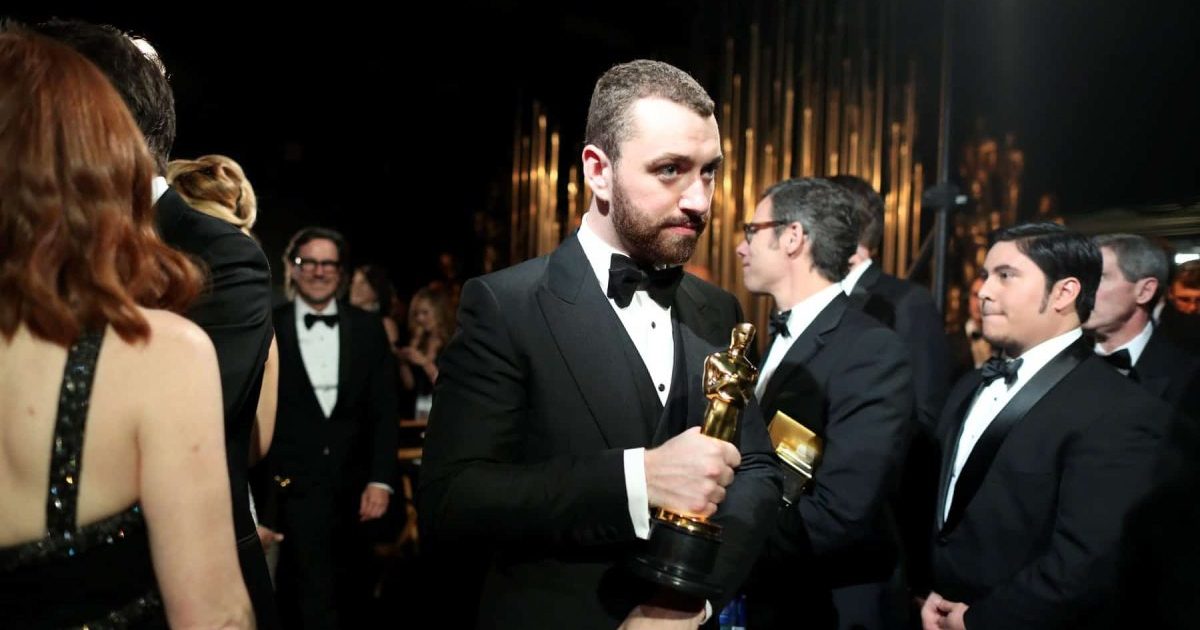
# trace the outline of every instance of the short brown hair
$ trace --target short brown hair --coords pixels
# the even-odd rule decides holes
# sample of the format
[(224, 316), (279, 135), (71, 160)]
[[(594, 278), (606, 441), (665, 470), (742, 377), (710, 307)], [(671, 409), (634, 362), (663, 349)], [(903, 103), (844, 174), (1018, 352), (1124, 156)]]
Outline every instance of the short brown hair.
[(1190, 289), (1200, 289), (1200, 261), (1192, 260), (1179, 265), (1175, 271), (1172, 282), (1172, 284), (1178, 283), (1181, 286)]
[(831, 177), (831, 181), (841, 186), (855, 197), (857, 201), (860, 229), (858, 240), (859, 245), (865, 247), (874, 254), (878, 252), (881, 245), (884, 225), (884, 205), (882, 197), (870, 184), (863, 179), (856, 176), (843, 174)]
[(10, 339), (22, 323), (38, 338), (67, 346), (83, 332), (101, 330), (108, 324), (127, 342), (142, 340), (150, 335), (149, 325), (136, 306), (183, 311), (200, 290), (201, 274), (185, 256), (167, 247), (155, 233), (151, 183), (156, 166), (128, 109), (107, 79), (95, 66), (69, 47), (8, 24), (0, 33), (0, 165), (0, 247), (0, 333)]
[(648, 60), (636, 60), (615, 66), (603, 74), (595, 85), (588, 112), (585, 142), (601, 149), (615, 163), (619, 158), (620, 144), (629, 138), (631, 123), (630, 109), (637, 100), (645, 98), (662, 98), (686, 107), (702, 117), (706, 118), (713, 115), (715, 107), (713, 100), (699, 83), (686, 72), (663, 62)]

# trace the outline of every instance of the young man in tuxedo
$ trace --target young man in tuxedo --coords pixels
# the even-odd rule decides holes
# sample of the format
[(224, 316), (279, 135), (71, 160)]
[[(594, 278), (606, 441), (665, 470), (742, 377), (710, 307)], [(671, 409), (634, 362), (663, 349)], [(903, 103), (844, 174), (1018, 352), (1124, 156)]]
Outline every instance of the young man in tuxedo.
[(286, 627), (315, 628), (364, 627), (370, 589), (370, 542), (360, 523), (383, 516), (394, 488), (398, 436), (395, 362), (380, 317), (338, 300), (347, 281), (347, 246), (340, 233), (322, 228), (304, 228), (292, 238), (286, 250), (284, 262), (293, 299), (274, 310), (280, 365), (278, 418), (273, 446), (264, 463), (271, 476), (271, 498), (260, 503), (276, 505), (275, 514), (261, 514), (264, 524), (283, 535), (277, 574), (280, 616)]
[[(553, 253), (465, 283), (460, 301), (458, 333), (443, 352), (425, 446), (419, 509), (423, 543), (443, 548), (482, 542), (488, 566), (477, 623), (482, 627), (527, 628), (695, 627), (710, 609), (718, 609), (740, 584), (758, 551), (779, 496), (779, 479), (762, 416), (752, 400), (744, 411), (735, 444), (699, 434), (706, 406), (701, 376), (706, 355), (729, 347), (732, 329), (743, 317), (735, 297), (682, 271), (707, 223), (722, 152), (713, 101), (693, 78), (666, 63), (641, 60), (614, 66), (598, 80), (590, 103), (582, 162), (593, 199), (577, 233), (566, 238)], [(708, 517), (723, 528), (719, 555), (708, 579), (723, 591), (711, 601), (678, 597), (668, 589), (634, 577), (626, 567), (645, 548), (654, 507)]]
[(1200, 419), (1200, 357), (1180, 347), (1154, 326), (1151, 313), (1166, 284), (1169, 267), (1166, 253), (1147, 238), (1130, 234), (1110, 234), (1094, 238), (1103, 258), (1103, 271), (1096, 298), (1096, 306), (1084, 327), (1096, 337), (1095, 351), (1121, 372), (1173, 407), (1176, 411)]
[[(112, 26), (53, 19), (34, 28), (39, 32), (73, 47), (103, 71), (121, 95), (142, 132), (158, 166), (158, 174), (152, 181), (158, 232), (167, 244), (200, 260), (207, 272), (208, 288), (185, 315), (207, 332), (217, 352), (223, 392), (227, 457), (239, 560), (260, 628), (277, 628), (273, 592), (263, 552), (250, 511), (247, 478), (257, 411), (269, 346), (272, 339), (270, 269), (265, 255), (251, 238), (226, 222), (192, 209), (165, 181), (166, 164), (175, 138), (176, 117), (173, 93), (161, 61), (145, 40), (136, 40)], [(259, 427), (269, 435), (270, 427)]]
[(943, 454), (932, 561), (934, 585), (921, 611), (923, 627), (979, 630), (1010, 628), (1115, 627), (1116, 556), (1127, 514), (1152, 488), (1155, 470), (1170, 423), (1170, 409), (1095, 355), (1080, 326), (1091, 316), (1102, 267), (1101, 253), (1090, 239), (1054, 224), (1029, 224), (1000, 231), (986, 257), (980, 293), (984, 336), (1004, 353), (961, 380), (950, 394), (941, 422)]
[(773, 338), (762, 365), (756, 393), (767, 419), (780, 410), (820, 436), (824, 447), (810, 490), (780, 510), (771, 540), (755, 570), (747, 592), (748, 626), (791, 627), (800, 617), (822, 628), (892, 628), (903, 622), (904, 599), (895, 580), (899, 558), (896, 525), (888, 503), (896, 488), (911, 430), (913, 396), (908, 348), (891, 329), (851, 306), (840, 285), (858, 241), (859, 223), (854, 198), (824, 178), (784, 180), (767, 190), (746, 227), (746, 240), (738, 246), (747, 290), (773, 297), (777, 311), (772, 318)]

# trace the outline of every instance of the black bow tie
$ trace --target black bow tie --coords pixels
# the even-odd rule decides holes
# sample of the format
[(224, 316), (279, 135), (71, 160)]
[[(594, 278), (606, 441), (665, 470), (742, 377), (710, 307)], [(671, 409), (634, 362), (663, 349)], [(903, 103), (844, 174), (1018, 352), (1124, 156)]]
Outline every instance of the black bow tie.
[(789, 338), (790, 334), (787, 324), (790, 314), (790, 310), (787, 311), (775, 312), (771, 314), (768, 322), (769, 332), (772, 338), (778, 335)]
[(1128, 371), (1133, 367), (1130, 353), (1128, 349), (1122, 349), (1107, 355), (1103, 355), (1102, 358), (1115, 368)]
[(664, 308), (670, 307), (673, 302), (675, 292), (683, 276), (683, 269), (679, 266), (675, 266), (658, 269), (640, 266), (629, 257), (621, 254), (612, 254), (610, 265), (607, 296), (613, 299), (620, 308), (625, 308), (631, 303), (634, 293), (638, 290), (646, 290), (651, 298)]
[(335, 327), (338, 323), (338, 319), (337, 315), (321, 315), (310, 313), (304, 315), (304, 322), (307, 329), (310, 329), (319, 321), (324, 323), (331, 328)]
[(1006, 385), (1011, 385), (1017, 380), (1018, 372), (1023, 360), (1019, 359), (1009, 361), (996, 356), (988, 359), (982, 367), (982, 375), (984, 386), (999, 378), (1003, 378)]

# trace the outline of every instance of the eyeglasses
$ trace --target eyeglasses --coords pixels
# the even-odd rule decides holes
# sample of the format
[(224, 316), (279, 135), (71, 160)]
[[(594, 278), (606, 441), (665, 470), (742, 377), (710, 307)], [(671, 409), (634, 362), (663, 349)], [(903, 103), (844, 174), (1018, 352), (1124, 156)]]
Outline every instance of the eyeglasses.
[(336, 260), (318, 260), (299, 257), (293, 258), (293, 264), (300, 268), (304, 273), (311, 273), (319, 267), (325, 271), (337, 271), (340, 267), (340, 261)]
[(783, 226), (789, 223), (785, 221), (773, 220), (774, 221), (752, 222), (743, 224), (742, 229), (744, 233), (746, 242), (749, 243), (757, 231), (765, 228)]

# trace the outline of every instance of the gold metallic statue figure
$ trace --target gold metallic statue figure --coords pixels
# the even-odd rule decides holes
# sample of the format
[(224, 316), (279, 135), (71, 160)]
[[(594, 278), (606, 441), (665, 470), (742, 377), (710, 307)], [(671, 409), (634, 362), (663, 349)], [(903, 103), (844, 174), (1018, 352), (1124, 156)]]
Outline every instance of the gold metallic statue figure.
[(755, 333), (754, 325), (747, 323), (741, 323), (734, 327), (731, 334), (731, 342), (728, 350), (711, 354), (706, 358), (703, 375), (705, 394), (709, 401), (702, 427), (702, 434), (725, 441), (733, 442), (742, 410), (753, 393), (758, 372), (745, 356), (745, 352)]

